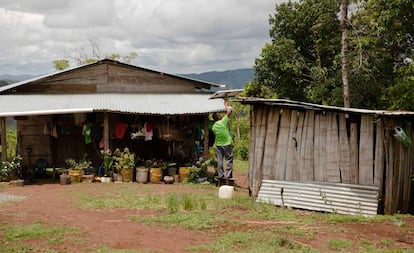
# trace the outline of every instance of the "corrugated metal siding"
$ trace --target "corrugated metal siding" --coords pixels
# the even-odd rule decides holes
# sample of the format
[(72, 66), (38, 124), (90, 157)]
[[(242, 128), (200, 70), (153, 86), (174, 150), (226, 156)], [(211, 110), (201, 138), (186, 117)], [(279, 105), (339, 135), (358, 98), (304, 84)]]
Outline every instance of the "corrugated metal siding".
[(368, 186), (347, 184), (314, 182), (314, 183), (293, 182), (270, 180), (263, 180), (260, 190), (256, 201), (269, 203), (281, 206), (297, 208), (309, 210), (328, 212), (333, 212), (345, 214), (372, 216), (377, 214), (378, 204), (378, 187), (374, 186)]
[(43, 110), (45, 112), (55, 111), (57, 113), (70, 110), (86, 108), (85, 111), (93, 110), (94, 111), (106, 111), (128, 113), (169, 115), (190, 114), (201, 114), (219, 111), (224, 111), (223, 100), (213, 100), (209, 99), (212, 94), (199, 94), (196, 93), (192, 94), (94, 94), (38, 95), (0, 95), (0, 116), (9, 116), (29, 114), (36, 112), (41, 115)]

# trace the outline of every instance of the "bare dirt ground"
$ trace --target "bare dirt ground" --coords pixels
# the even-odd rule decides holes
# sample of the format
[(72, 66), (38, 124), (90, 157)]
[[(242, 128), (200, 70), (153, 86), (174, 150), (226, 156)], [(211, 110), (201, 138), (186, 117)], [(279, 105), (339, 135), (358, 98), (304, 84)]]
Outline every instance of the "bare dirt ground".
[[(139, 215), (151, 215), (148, 210), (125, 209), (107, 210), (81, 210), (77, 208), (73, 198), (67, 198), (69, 192), (85, 189), (92, 190), (96, 192), (108, 192), (120, 186), (116, 184), (104, 184), (98, 183), (62, 185), (57, 181), (53, 183), (41, 183), (22, 186), (6, 187), (0, 191), (1, 194), (9, 194), (15, 196), (23, 196), (24, 200), (20, 201), (0, 203), (0, 221), (2, 225), (32, 224), (36, 222), (41, 222), (46, 226), (74, 226), (79, 228), (84, 239), (78, 243), (62, 243), (51, 248), (59, 252), (91, 252), (90, 248), (95, 248), (99, 245), (104, 245), (110, 249), (126, 249), (149, 252), (185, 252), (187, 247), (205, 244), (214, 240), (217, 231), (201, 230), (188, 230), (184, 228), (176, 227), (172, 230), (161, 226), (153, 226), (131, 221), (128, 217)], [(388, 222), (383, 223), (355, 224), (344, 224), (333, 231), (324, 225), (313, 225), (317, 233), (312, 239), (298, 239), (298, 243), (311, 246), (323, 252), (332, 252), (327, 245), (328, 238), (341, 238), (359, 242), (363, 239), (371, 241), (379, 242), (385, 238), (395, 241), (394, 248), (414, 249), (414, 231), (409, 229), (402, 234), (398, 227)], [(218, 233), (224, 233), (231, 230), (238, 230), (245, 231), (251, 228), (271, 226), (286, 226), (282, 223), (252, 220), (247, 222), (238, 228), (234, 227), (222, 228)], [(163, 184), (146, 184), (150, 187), (155, 187), (157, 192), (182, 191), (194, 191), (194, 187), (180, 184), (167, 185)], [(239, 194), (248, 194), (246, 189), (247, 185), (246, 175), (235, 175), (239, 186)], [(414, 228), (414, 218), (408, 218), (404, 220), (407, 228)], [(31, 244), (42, 249), (42, 241), (32, 240)], [(132, 189), (137, 183), (128, 183)], [(310, 212), (303, 211), (304, 215)]]

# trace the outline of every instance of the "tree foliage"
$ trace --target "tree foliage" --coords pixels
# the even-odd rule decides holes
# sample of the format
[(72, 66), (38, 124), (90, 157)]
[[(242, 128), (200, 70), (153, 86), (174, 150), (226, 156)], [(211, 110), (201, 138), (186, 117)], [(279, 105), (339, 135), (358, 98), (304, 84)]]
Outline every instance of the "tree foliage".
[(102, 56), (98, 41), (94, 40), (90, 40), (88, 47), (82, 47), (72, 50), (72, 52), (67, 54), (67, 59), (63, 59), (53, 60), (53, 64), (56, 70), (62, 70), (66, 69), (70, 67), (70, 60), (74, 61), (79, 67), (81, 65), (93, 63), (103, 58), (104, 59), (117, 60), (121, 60), (126, 63), (131, 63), (139, 55), (135, 52), (131, 52), (125, 55), (121, 55), (118, 53), (113, 53)]
[[(269, 97), (276, 97), (309, 102), (343, 106), (340, 49), (341, 45), (340, 8), (341, 0), (302, 0), (297, 2), (289, 2), (276, 5), (274, 14), (269, 17), (271, 43), (265, 43), (259, 58), (255, 60), (255, 80), (247, 85), (246, 90), (248, 96)], [(407, 87), (407, 76), (410, 72), (407, 68), (407, 59), (412, 59), (414, 38), (413, 3), (408, 0), (397, 0), (393, 1), (379, 0), (368, 0), (358, 4), (354, 3), (350, 17), (348, 38), (349, 42), (347, 55), (349, 88), (351, 105), (355, 107), (370, 108), (381, 108), (406, 106), (408, 101), (395, 103), (397, 87)]]

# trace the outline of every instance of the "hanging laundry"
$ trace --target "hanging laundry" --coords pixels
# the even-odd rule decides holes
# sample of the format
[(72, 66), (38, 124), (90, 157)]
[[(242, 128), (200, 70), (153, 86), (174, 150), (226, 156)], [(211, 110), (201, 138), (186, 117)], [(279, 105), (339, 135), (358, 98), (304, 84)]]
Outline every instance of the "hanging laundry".
[(116, 138), (121, 139), (123, 139), (126, 131), (127, 125), (125, 123), (121, 122), (117, 122), (115, 126), (115, 134)]
[(82, 131), (82, 135), (84, 135), (85, 143), (86, 144), (90, 144), (92, 141), (91, 133), (92, 133), (90, 124), (89, 123), (85, 123), (87, 124), (84, 124)]
[(104, 138), (102, 138), (99, 143), (99, 149), (103, 150), (105, 146)]
[(51, 134), (54, 138), (58, 138), (57, 127), (55, 124), (52, 129)]
[(48, 124), (46, 123), (45, 122), (43, 129), (44, 136), (45, 135), (51, 135), (51, 130)]
[(144, 131), (145, 137), (145, 141), (149, 141), (152, 140), (153, 136), (153, 130), (152, 125), (148, 122), (147, 121), (144, 125)]

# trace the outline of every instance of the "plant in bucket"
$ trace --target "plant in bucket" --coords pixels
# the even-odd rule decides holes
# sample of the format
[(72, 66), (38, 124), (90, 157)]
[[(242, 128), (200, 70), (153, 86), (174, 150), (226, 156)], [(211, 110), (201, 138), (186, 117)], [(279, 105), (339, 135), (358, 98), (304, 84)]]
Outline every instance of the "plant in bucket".
[(150, 180), (151, 183), (160, 183), (162, 175), (162, 170), (160, 166), (158, 161), (154, 159), (150, 160), (147, 160), (146, 163), (146, 167), (149, 168)]
[(117, 172), (121, 174), (122, 176), (122, 181), (127, 182), (133, 181), (132, 180), (133, 175), (133, 171), (135, 164), (135, 157), (136, 159), (135, 153), (131, 152), (130, 152), (129, 148), (125, 148), (122, 152), (117, 148), (114, 152), (114, 157), (115, 163), (114, 167), (116, 168)]
[(68, 172), (70, 179), (71, 182), (80, 182), (82, 177), (84, 173), (84, 170), (89, 168), (91, 165), (92, 164), (91, 161), (87, 160), (86, 155), (84, 155), (84, 158), (78, 162), (75, 159), (71, 158), (67, 158), (65, 161), (66, 165), (68, 169)]
[(112, 171), (112, 167), (114, 163), (114, 159), (112, 155), (112, 153), (110, 149), (107, 150), (102, 152), (103, 157), (103, 161), (104, 173), (103, 177), (101, 177), (101, 182), (111, 182)]

